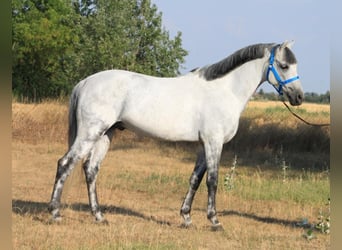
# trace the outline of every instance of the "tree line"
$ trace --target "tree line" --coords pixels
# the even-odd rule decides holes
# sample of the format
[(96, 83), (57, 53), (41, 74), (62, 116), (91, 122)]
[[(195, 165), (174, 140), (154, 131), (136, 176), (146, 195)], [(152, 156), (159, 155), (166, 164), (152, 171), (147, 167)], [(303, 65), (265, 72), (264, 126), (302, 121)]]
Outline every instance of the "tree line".
[(55, 98), (69, 94), (73, 86), (80, 80), (94, 73), (108, 69), (123, 69), (163, 77), (177, 76), (188, 52), (182, 48), (181, 32), (172, 38), (162, 26), (162, 14), (150, 0), (58, 0), (12, 0), (12, 91), (14, 96), (30, 101), (37, 101), (47, 98)]
[[(305, 92), (304, 95), (304, 101), (307, 102), (313, 103), (330, 104), (330, 91), (327, 91), (327, 92), (323, 94), (319, 94), (314, 92)], [(261, 89), (253, 95), (254, 100), (279, 100), (279, 96), (278, 93), (272, 92), (265, 92), (263, 91), (265, 90)], [(280, 97), (280, 99), (284, 99), (284, 97)]]

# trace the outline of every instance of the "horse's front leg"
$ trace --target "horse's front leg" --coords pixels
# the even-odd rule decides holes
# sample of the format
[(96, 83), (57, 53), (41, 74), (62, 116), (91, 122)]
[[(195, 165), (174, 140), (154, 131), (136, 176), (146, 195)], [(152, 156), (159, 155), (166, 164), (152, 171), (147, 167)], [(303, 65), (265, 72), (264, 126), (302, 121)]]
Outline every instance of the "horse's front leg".
[(216, 196), (218, 181), (218, 171), (220, 158), (223, 144), (219, 143), (215, 143), (215, 141), (213, 141), (204, 144), (206, 157), (207, 169), (207, 178), (206, 182), (208, 190), (208, 203), (207, 218), (211, 221), (213, 230), (224, 230), (217, 218), (216, 209)]
[(189, 227), (192, 223), (190, 215), (192, 203), (196, 192), (202, 180), (207, 168), (206, 163), (204, 150), (201, 150), (198, 154), (194, 170), (190, 178), (189, 182), (190, 184), (189, 189), (184, 200), (181, 208), (180, 213), (184, 220), (184, 225), (185, 227)]

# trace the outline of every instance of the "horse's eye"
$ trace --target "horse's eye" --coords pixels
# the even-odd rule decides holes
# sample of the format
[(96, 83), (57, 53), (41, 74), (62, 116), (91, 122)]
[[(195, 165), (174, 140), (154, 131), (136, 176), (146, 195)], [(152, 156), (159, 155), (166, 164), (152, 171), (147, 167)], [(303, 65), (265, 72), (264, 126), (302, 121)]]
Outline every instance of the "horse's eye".
[(289, 67), (287, 64), (278, 62), (278, 66), (283, 70), (287, 70)]

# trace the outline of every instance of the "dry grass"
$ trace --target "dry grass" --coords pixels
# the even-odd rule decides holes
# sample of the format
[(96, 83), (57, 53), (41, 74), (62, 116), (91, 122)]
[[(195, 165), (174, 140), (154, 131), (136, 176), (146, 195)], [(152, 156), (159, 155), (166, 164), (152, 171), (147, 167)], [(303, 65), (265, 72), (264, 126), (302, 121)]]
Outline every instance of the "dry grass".
[[(330, 127), (312, 127), (305, 124), (296, 118), (285, 108), (281, 102), (250, 102), (242, 115), (238, 132), (231, 142), (225, 146), (226, 150), (233, 152), (238, 155), (240, 159), (244, 159), (244, 164), (248, 164), (253, 165), (257, 164), (264, 165), (268, 163), (271, 167), (277, 162), (276, 158), (283, 160), (293, 168), (302, 169), (323, 170), (329, 168), (330, 162)], [(310, 122), (320, 124), (325, 124), (330, 122), (330, 105), (309, 104), (305, 103), (303, 105), (291, 108), (300, 116)]]
[(18, 140), (33, 143), (39, 143), (43, 141), (49, 141), (51, 140), (55, 142), (65, 143), (67, 138), (68, 110), (68, 105), (64, 103), (54, 102), (50, 101), (43, 104), (32, 104), (12, 103), (12, 137)]
[[(59, 224), (49, 224), (49, 215), (47, 211), (47, 202), (49, 201), (55, 174), (57, 161), (66, 151), (67, 105), (59, 103), (51, 102), (38, 105), (13, 103), (12, 179), (13, 211), (12, 215), (13, 247), (17, 249), (328, 249), (330, 245), (330, 236), (317, 233), (314, 240), (308, 241), (301, 236), (306, 230), (292, 225), (305, 217), (313, 223), (329, 194), (329, 180), (323, 172), (306, 172), (305, 177), (301, 171), (289, 171), (287, 183), (282, 183), (278, 169), (270, 169), (268, 165), (256, 167), (239, 165), (236, 180), (237, 189), (227, 192), (223, 185), (223, 178), (233, 158), (232, 153), (225, 153), (220, 172), (221, 177), (217, 200), (218, 213), (225, 230), (224, 232), (211, 232), (206, 217), (206, 185), (201, 186), (195, 200), (192, 213), (195, 227), (190, 229), (180, 229), (181, 220), (179, 213), (181, 203), (188, 186), (187, 182), (194, 165), (195, 155), (193, 145), (160, 143), (138, 137), (128, 132), (120, 132), (102, 165), (98, 181), (99, 199), (110, 225), (96, 225), (89, 212), (84, 175), (78, 167), (67, 181), (62, 200), (65, 206), (62, 210), (64, 220)], [(252, 193), (258, 189), (264, 193), (263, 187), (268, 180), (272, 180), (272, 187), (292, 195), (284, 197), (268, 196)], [(253, 107), (264, 109), (260, 103), (253, 103)], [(310, 190), (317, 195), (311, 198)], [(322, 112), (316, 106), (314, 112)]]
[[(305, 102), (301, 105), (296, 107), (292, 107), (292, 109), (296, 110), (303, 109), (308, 111), (306, 112), (326, 112), (330, 113), (330, 105), (326, 105), (311, 103), (305, 103)], [(247, 109), (250, 108), (255, 108), (264, 109), (278, 107), (284, 107), (282, 103), (281, 102), (265, 101), (249, 101), (249, 102), (247, 105)]]

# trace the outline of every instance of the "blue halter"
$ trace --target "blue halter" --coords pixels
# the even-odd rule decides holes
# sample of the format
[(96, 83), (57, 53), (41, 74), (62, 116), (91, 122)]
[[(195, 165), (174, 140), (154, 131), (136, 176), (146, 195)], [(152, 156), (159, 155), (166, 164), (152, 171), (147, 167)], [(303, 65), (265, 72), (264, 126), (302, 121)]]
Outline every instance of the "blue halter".
[[(278, 46), (276, 46), (272, 48), (270, 57), (269, 64), (266, 77), (267, 81), (272, 84), (273, 88), (274, 87), (279, 94), (279, 95), (283, 95), (283, 91), (282, 90), (283, 86), (299, 79), (299, 77), (298, 75), (294, 77), (284, 80), (282, 80), (274, 66), (274, 62), (275, 50)], [(271, 70), (279, 85), (278, 88), (271, 83), (269, 80), (269, 75)]]

